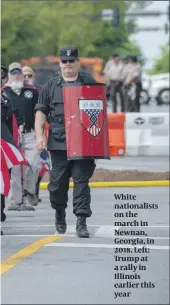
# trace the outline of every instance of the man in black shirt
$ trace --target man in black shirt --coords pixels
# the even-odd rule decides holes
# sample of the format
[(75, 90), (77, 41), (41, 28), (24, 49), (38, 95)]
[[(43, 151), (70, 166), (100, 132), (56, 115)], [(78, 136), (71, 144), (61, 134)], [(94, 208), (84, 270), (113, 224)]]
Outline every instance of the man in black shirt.
[(1, 66), (1, 87), (7, 82), (8, 78), (8, 68), (6, 66), (2, 65)]
[[(24, 82), (24, 79), (21, 65), (18, 63), (13, 63), (9, 66), (8, 81), (3, 88), (3, 91), (6, 95), (12, 102), (13, 108), (17, 109), (23, 119), (24, 127), (21, 131), (23, 133), (24, 141), (24, 152), (27, 159), (30, 165), (26, 167), (24, 171), (25, 177), (25, 186), (24, 186), (26, 197), (28, 201), (32, 206), (36, 206), (38, 204), (38, 200), (35, 194), (36, 190), (36, 184), (38, 176), (40, 169), (40, 155), (36, 148), (36, 143), (34, 127), (34, 122), (35, 118), (34, 113), (34, 109), (37, 102), (39, 93), (35, 87)], [(22, 210), (20, 209), (22, 202), (22, 195), (21, 174), (21, 170), (20, 166), (16, 166), (12, 168), (11, 177), (11, 195), (9, 196), (10, 204), (8, 209), (13, 210)]]
[(86, 218), (91, 216), (92, 212), (90, 207), (91, 199), (90, 190), (88, 183), (94, 172), (95, 168), (95, 163), (94, 159), (82, 160), (77, 160), (71, 161), (67, 160), (66, 139), (64, 117), (64, 112), (62, 90), (62, 85), (70, 82), (79, 84), (96, 83), (96, 81), (89, 75), (83, 75), (79, 73), (80, 63), (77, 48), (71, 47), (67, 47), (60, 50), (60, 61), (61, 75), (49, 80), (42, 90), (39, 97), (38, 103), (35, 108), (36, 113), (35, 126), (37, 142), (37, 150), (42, 151), (46, 146), (46, 140), (43, 135), (46, 119), (48, 119), (49, 125), (49, 132), (47, 148), (50, 152), (51, 156), (52, 168), (50, 175), (50, 182), (48, 187), (50, 195), (50, 200), (52, 208), (56, 210), (55, 217), (56, 230), (61, 234), (65, 233), (67, 228), (66, 221), (66, 215), (65, 211), (67, 206), (68, 197), (69, 181), (70, 177), (72, 177), (74, 182), (73, 201), (73, 212), (77, 217), (76, 229), (78, 237), (89, 237), (89, 233), (86, 224)]

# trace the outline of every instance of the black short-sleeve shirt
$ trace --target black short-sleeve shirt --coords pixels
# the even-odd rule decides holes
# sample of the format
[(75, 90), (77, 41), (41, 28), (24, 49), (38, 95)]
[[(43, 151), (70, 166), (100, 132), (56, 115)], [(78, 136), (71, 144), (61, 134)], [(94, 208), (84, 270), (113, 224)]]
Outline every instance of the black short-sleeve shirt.
[[(39, 111), (43, 112), (46, 116), (48, 122), (50, 122), (50, 116), (52, 108), (53, 103), (57, 103), (59, 112), (60, 112), (61, 116), (64, 115), (64, 108), (62, 92), (62, 85), (66, 83), (60, 76), (58, 76), (50, 80), (45, 84), (40, 93), (37, 105), (35, 107), (35, 111)], [(49, 135), (48, 139), (47, 148), (49, 150), (66, 150), (66, 141), (57, 141), (53, 136), (49, 128)], [(91, 82), (96, 83), (96, 81), (91, 76), (87, 75), (83, 76), (79, 74), (77, 81), (73, 83), (83, 83), (81, 84)], [(64, 119), (61, 118), (63, 122), (64, 124)]]

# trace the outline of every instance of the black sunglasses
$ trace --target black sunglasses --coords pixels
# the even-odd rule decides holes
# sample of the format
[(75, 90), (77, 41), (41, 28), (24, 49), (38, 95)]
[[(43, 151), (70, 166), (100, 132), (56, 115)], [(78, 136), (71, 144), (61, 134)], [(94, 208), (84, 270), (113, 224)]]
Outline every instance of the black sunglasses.
[(26, 74), (25, 73), (24, 78), (29, 77), (27, 78), (32, 78), (33, 75), (31, 74)]
[(70, 63), (74, 63), (76, 61), (74, 60), (61, 60), (62, 63), (65, 64), (68, 62)]

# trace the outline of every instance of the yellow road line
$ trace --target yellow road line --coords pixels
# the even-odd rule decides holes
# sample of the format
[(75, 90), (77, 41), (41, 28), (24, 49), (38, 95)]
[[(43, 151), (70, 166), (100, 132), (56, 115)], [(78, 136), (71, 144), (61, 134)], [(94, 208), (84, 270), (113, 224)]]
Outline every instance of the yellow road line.
[(1, 275), (8, 271), (14, 267), (22, 261), (36, 252), (44, 246), (59, 239), (63, 238), (63, 236), (48, 236), (48, 237), (41, 239), (37, 241), (22, 249), (16, 253), (5, 260), (1, 263), (1, 268), (0, 273)]
[[(158, 180), (160, 181), (154, 180), (156, 181), (152, 180), (154, 181), (126, 181), (108, 182), (90, 182), (89, 185), (91, 187), (136, 187), (143, 186), (141, 187), (154, 186), (168, 186), (170, 185), (170, 181), (168, 180)], [(40, 184), (40, 189), (47, 189), (47, 187), (49, 183), (48, 182), (44, 182)], [(70, 182), (69, 187), (72, 188), (73, 188), (74, 185), (73, 182)]]

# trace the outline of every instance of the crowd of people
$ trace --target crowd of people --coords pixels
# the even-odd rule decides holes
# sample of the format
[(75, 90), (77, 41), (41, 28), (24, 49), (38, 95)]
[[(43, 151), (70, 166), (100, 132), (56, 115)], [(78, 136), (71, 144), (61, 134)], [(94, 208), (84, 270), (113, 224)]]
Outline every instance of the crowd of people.
[[(49, 80), (41, 90), (35, 87), (35, 75), (33, 69), (28, 66), (21, 66), (21, 64), (16, 62), (10, 64), (9, 67), (1, 66), (1, 110), (1, 127), (4, 126), (4, 131), (0, 138), (6, 143), (3, 147), (1, 142), (1, 153), (3, 153), (4, 159), (1, 158), (1, 175), (3, 181), (1, 181), (1, 222), (6, 221), (5, 209), (16, 211), (23, 211), (35, 210), (35, 208), (41, 200), (39, 197), (39, 186), (44, 173), (50, 169), (50, 182), (48, 187), (50, 198), (51, 207), (55, 210), (55, 223), (57, 231), (61, 234), (65, 233), (67, 229), (66, 218), (66, 212), (70, 177), (72, 177), (74, 182), (73, 203), (73, 212), (77, 218), (76, 229), (78, 237), (89, 237), (89, 233), (87, 229), (86, 218), (92, 215), (90, 204), (91, 200), (90, 189), (88, 183), (94, 172), (95, 166), (95, 159), (68, 161), (67, 158), (66, 139), (64, 121), (64, 110), (62, 98), (62, 85), (69, 83), (81, 84), (92, 83), (96, 83), (95, 79), (89, 74), (81, 74), (80, 69), (80, 61), (77, 47), (67, 47), (60, 50), (60, 64), (61, 74)], [(113, 112), (117, 112), (118, 98), (121, 104), (121, 111), (140, 111), (140, 104), (139, 99), (141, 87), (141, 67), (137, 60), (136, 56), (126, 56), (122, 60), (118, 54), (113, 53), (112, 58), (109, 60), (104, 68), (104, 76), (106, 85), (109, 89), (113, 108)], [(42, 160), (41, 154), (44, 151), (49, 151), (52, 168), (47, 168)], [(13, 151), (20, 153), (23, 157), (14, 158), (9, 161), (10, 157), (11, 147), (13, 147)], [(128, 93), (130, 87), (135, 84), (135, 97), (133, 101)], [(47, 139), (45, 132), (45, 127), (47, 123), (49, 127)], [(10, 181), (10, 187), (4, 191), (6, 185)], [(5, 207), (5, 197), (8, 198), (8, 203)], [(5, 171), (5, 165), (7, 170), (4, 175), (2, 168)]]
[[(6, 163), (10, 173), (10, 191), (5, 193), (1, 186), (1, 199), (3, 203), (1, 206), (1, 222), (6, 220), (5, 209), (16, 211), (29, 210), (38, 205), (39, 183), (44, 172), (42, 163), (41, 154), (44, 150), (49, 152), (52, 166), (50, 170), (50, 180), (48, 188), (51, 206), (55, 211), (55, 223), (56, 229), (60, 234), (64, 234), (67, 230), (66, 217), (66, 212), (68, 197), (69, 182), (71, 176), (74, 182), (73, 203), (73, 212), (77, 218), (76, 227), (77, 237), (89, 237), (89, 233), (87, 229), (86, 218), (91, 216), (92, 212), (90, 206), (91, 198), (90, 194), (89, 181), (95, 169), (95, 159), (67, 161), (66, 138), (64, 120), (64, 110), (62, 92), (62, 84), (73, 83), (78, 84), (91, 82), (96, 83), (95, 79), (89, 75), (82, 75), (80, 72), (80, 61), (77, 47), (72, 47), (60, 49), (60, 64), (61, 74), (49, 80), (44, 86), (40, 92), (34, 85), (34, 75), (33, 70), (29, 67), (22, 67), (19, 62), (10, 64), (8, 68), (1, 66), (1, 107), (3, 103), (2, 96), (4, 96), (4, 104), (11, 110), (4, 115), (4, 123), (13, 138), (10, 143), (6, 142), (22, 152), (28, 165), (21, 164), (21, 162), (10, 162), (13, 164), (8, 167), (8, 160)], [(45, 130), (46, 122), (49, 126), (48, 133), (48, 140), (45, 134)], [(5, 208), (5, 197), (8, 197), (8, 203)], [(3, 177), (3, 184), (7, 183), (6, 177)]]
[[(6, 139), (8, 130), (12, 137), (12, 141), (10, 141), (10, 145), (14, 145), (19, 148), (23, 152), (24, 156), (28, 163), (24, 165), (19, 162), (10, 168), (10, 190), (7, 197), (8, 201), (7, 210), (20, 211), (27, 210), (25, 211), (35, 210), (34, 208), (41, 200), (39, 197), (39, 185), (43, 175), (46, 171), (39, 153), (36, 148), (36, 139), (34, 127), (35, 120), (34, 109), (38, 101), (39, 93), (39, 89), (34, 86), (35, 76), (34, 72), (31, 67), (25, 66), (21, 67), (20, 63), (12, 63), (8, 67), (1, 65), (1, 110), (4, 109), (7, 111), (1, 111), (1, 127), (5, 125), (8, 129), (1, 129), (1, 141), (2, 138)], [(1, 221), (5, 221), (6, 217), (4, 212), (5, 206), (5, 197), (1, 190)], [(2, 182), (7, 184), (7, 180), (1, 182), (1, 188), (2, 190)], [(21, 140), (23, 139), (21, 147), (20, 148)], [(1, 146), (1, 154), (2, 152), (2, 144)]]
[(104, 75), (104, 79), (109, 93), (112, 105), (112, 112), (118, 112), (118, 107), (119, 101), (121, 106), (120, 109), (121, 112), (140, 112), (140, 96), (142, 88), (142, 68), (136, 55), (131, 55), (121, 56), (117, 53), (113, 53), (111, 58), (106, 64), (103, 71)]

